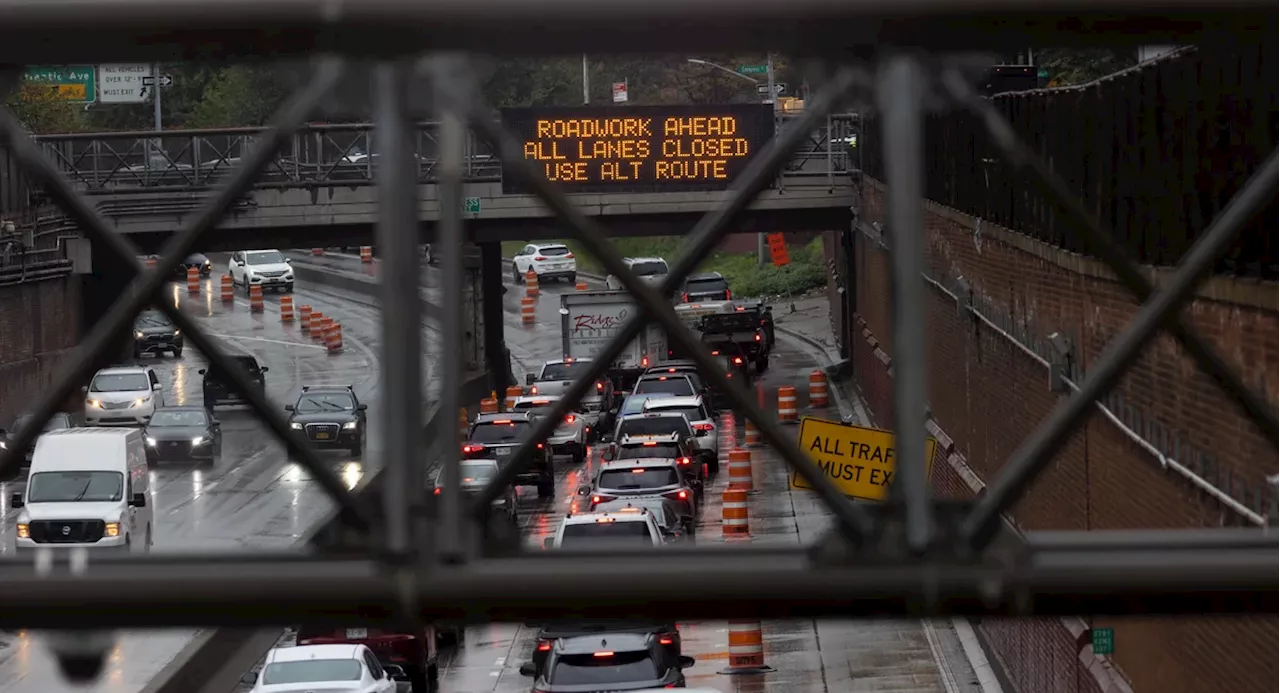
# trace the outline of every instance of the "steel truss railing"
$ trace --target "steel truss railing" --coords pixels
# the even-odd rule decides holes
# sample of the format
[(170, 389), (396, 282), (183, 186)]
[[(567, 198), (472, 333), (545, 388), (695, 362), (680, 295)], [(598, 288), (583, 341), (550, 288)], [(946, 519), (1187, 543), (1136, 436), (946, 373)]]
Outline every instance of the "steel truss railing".
[[(924, 95), (946, 89), (970, 107), (982, 109), (962, 80), (910, 54), (890, 54), (873, 71), (841, 66), (736, 181), (726, 202), (690, 229), (688, 243), (661, 288), (647, 287), (628, 269), (602, 229), (526, 161), (516, 140), (487, 115), (465, 57), (380, 63), (373, 80), (385, 160), (376, 172), (382, 209), (377, 234), (386, 259), (383, 269), (383, 366), (386, 373), (387, 448), (380, 510), (360, 505), (224, 356), (213, 339), (160, 294), (161, 285), (231, 204), (276, 157), (344, 71), (342, 60), (325, 59), (310, 84), (284, 107), (217, 194), (168, 246), (153, 271), (143, 270), (129, 241), (112, 232), (8, 111), (0, 112), (0, 138), (76, 223), (138, 274), (127, 292), (88, 334), (73, 365), (38, 402), (34, 416), (45, 421), (88, 375), (91, 364), (147, 302), (160, 306), (245, 398), (339, 505), (341, 518), (380, 550), (339, 559), (291, 554), (248, 557), (183, 556), (0, 562), (0, 624), (63, 627), (428, 619), (534, 619), (550, 615), (677, 615), (686, 618), (755, 614), (824, 616), (947, 613), (1275, 613), (1277, 562), (1276, 539), (1265, 532), (1207, 531), (1097, 532), (1017, 536), (1000, 532), (1000, 515), (1019, 499), (1097, 397), (1103, 395), (1160, 327), (1171, 323), (1218, 252), (1277, 186), (1274, 154), (1159, 292), (1129, 282), (1136, 296), (1151, 299), (1090, 373), (1079, 392), (1065, 399), (975, 504), (940, 503), (930, 497), (924, 464), (925, 406), (921, 110)], [(849, 502), (750, 398), (731, 385), (663, 297), (703, 261), (801, 145), (842, 104), (861, 97), (879, 104), (885, 125), (893, 263), (896, 420), (900, 480), (889, 505), (875, 507)], [(443, 489), (438, 504), (420, 488), (420, 326), (410, 91), (428, 77), (440, 112), (439, 163), (444, 295), (460, 296), (468, 124), (602, 265), (638, 298), (643, 311), (626, 323), (470, 506), (460, 494), (458, 446), (442, 444)], [(831, 511), (837, 527), (814, 548), (657, 549), (646, 553), (494, 557), (512, 548), (490, 532), (491, 501), (529, 464), (535, 440), (545, 439), (647, 321), (657, 321), (698, 364), (712, 386), (731, 394), (734, 410), (753, 422), (786, 464), (809, 483)], [(443, 352), (441, 411), (455, 410), (462, 357), (454, 344)], [(985, 109), (996, 142), (1017, 162), (1027, 150)], [(0, 457), (0, 473), (10, 468), (41, 429), (31, 424)], [(1223, 365), (1218, 382), (1248, 403), (1249, 390)], [(1245, 409), (1274, 440), (1275, 414), (1265, 406)], [(670, 594), (673, 572), (706, 587), (697, 594)], [(459, 333), (461, 308), (447, 305), (441, 325), (445, 335)], [(1137, 274), (1119, 255), (1100, 253), (1123, 279)], [(452, 442), (457, 434), (449, 416), (439, 416), (436, 439)], [(1027, 170), (1054, 191), (1052, 170), (1039, 164)], [(1101, 237), (1083, 217), (1084, 234)]]
[[(36, 138), (48, 158), (83, 192), (98, 194), (138, 192), (159, 193), (210, 189), (225, 182), (247, 153), (264, 134), (264, 128), (219, 129), (43, 135)], [(351, 124), (309, 124), (294, 131), (256, 179), (253, 188), (307, 188), (319, 186), (357, 187), (376, 184), (387, 143), (376, 139), (374, 123)], [(848, 175), (849, 148), (841, 142), (852, 130), (853, 115), (839, 114), (821, 123), (778, 175), (778, 186), (823, 184)], [(404, 146), (410, 155), (409, 179), (422, 183), (438, 183), (441, 175), (441, 122), (414, 123)], [(487, 143), (468, 132), (463, 149), (463, 173), (467, 182), (490, 182), (502, 180), (502, 165)], [(779, 128), (796, 116), (778, 115)]]

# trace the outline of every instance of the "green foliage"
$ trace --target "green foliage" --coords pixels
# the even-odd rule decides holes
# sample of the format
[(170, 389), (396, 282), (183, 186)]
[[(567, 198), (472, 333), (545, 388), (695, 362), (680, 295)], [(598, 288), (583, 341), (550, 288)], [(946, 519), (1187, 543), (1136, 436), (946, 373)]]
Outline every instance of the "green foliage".
[(1055, 48), (1038, 50), (1035, 55), (1038, 67), (1047, 70), (1055, 86), (1067, 86), (1087, 83), (1116, 72), (1123, 70), (1136, 64), (1136, 53), (1132, 50), (1117, 50), (1105, 48), (1090, 48), (1076, 49)]
[(87, 129), (87, 123), (84, 114), (84, 105), (80, 103), (70, 102), (57, 97), (48, 85), (23, 83), (3, 103), (29, 131), (38, 134), (81, 132)]
[(191, 111), (186, 123), (186, 127), (207, 128), (246, 126), (258, 126), (266, 123), (288, 94), (281, 77), (269, 68), (243, 65), (235, 65), (223, 69), (213, 76), (206, 88), (202, 99)]

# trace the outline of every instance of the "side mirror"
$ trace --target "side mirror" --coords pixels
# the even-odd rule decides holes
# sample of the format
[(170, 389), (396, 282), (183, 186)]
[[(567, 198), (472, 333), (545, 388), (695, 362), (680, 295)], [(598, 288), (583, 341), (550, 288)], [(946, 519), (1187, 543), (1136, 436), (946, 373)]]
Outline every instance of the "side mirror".
[(144, 493), (135, 493), (129, 503), (130, 507), (142, 508), (146, 508), (146, 498)]
[(681, 669), (692, 667), (696, 664), (696, 660), (692, 657), (688, 656), (680, 656), (678, 661)]
[(162, 384), (158, 382), (152, 384), (152, 390), (155, 391), (160, 391), (162, 388)]
[(215, 420), (210, 422), (211, 428), (216, 431), (220, 430), (221, 426), (220, 422)]
[(11, 501), (10, 505), (15, 508), (20, 508), (24, 506), (23, 498), (21, 493), (13, 493), (11, 497)]
[(291, 265), (291, 258), (286, 257), (285, 259), (285, 263)]
[(290, 404), (286, 404), (285, 406), (284, 404), (284, 409), (291, 412), (295, 409), (294, 405)]
[(555, 540), (554, 536), (550, 537), (546, 537), (543, 541), (543, 548), (549, 550), (555, 548)]
[(199, 369), (198, 372), (199, 375), (205, 375), (206, 373), (206, 369)]
[(360, 411), (365, 411), (368, 409), (368, 405), (363, 403), (358, 405), (357, 410)]
[(410, 680), (404, 669), (401, 666), (392, 664), (384, 664), (382, 666), (387, 677), (394, 680)]
[(532, 373), (528, 373), (526, 376), (526, 385), (532, 385), (536, 380), (536, 375)]
[(88, 391), (88, 387), (86, 384), (85, 386), (81, 386), (81, 388), (80, 389), (82, 393), (87, 393)]
[(251, 686), (257, 683), (258, 675), (256, 672), (248, 672), (241, 676), (240, 680), (243, 685), (247, 685)]
[(579, 486), (577, 490), (577, 495), (584, 496), (589, 495), (591, 491), (591, 486), (583, 484)]
[(520, 665), (519, 672), (522, 676), (529, 677), (535, 677), (537, 673), (536, 666), (531, 662), (527, 662)]
[(264, 373), (270, 371), (269, 367), (263, 366), (258, 369), (260, 373)]

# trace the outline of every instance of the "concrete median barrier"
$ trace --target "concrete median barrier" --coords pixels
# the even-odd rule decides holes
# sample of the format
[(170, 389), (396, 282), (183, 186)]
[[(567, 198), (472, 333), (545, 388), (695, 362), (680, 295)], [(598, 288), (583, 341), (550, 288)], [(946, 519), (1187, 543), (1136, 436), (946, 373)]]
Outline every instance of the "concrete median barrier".
[[(281, 638), (284, 629), (256, 630), (234, 629), (215, 629), (201, 632), (143, 689), (142, 693), (227, 693), (235, 689), (242, 675), (253, 667)], [(320, 550), (347, 534), (337, 516), (336, 510), (332, 510), (307, 536), (305, 543)], [(467, 409), (476, 412), (480, 400), (487, 397), (491, 389), (489, 372), (468, 373), (464, 378), (459, 400), (472, 404)], [(380, 507), (381, 470), (377, 470), (356, 492), (358, 500), (367, 507)], [(439, 455), (439, 449), (432, 443), (436, 417), (442, 415), (434, 405), (424, 428), (424, 443), (427, 447), (426, 459), (432, 460), (423, 470), (424, 478), (430, 471)], [(451, 423), (457, 413), (448, 412), (443, 414)]]
[[(336, 290), (375, 298), (379, 291), (379, 282), (377, 278), (356, 272), (351, 272), (326, 266), (314, 265), (294, 259), (292, 263), (296, 281), (310, 288)], [(443, 315), (440, 307), (423, 299), (422, 304), (425, 317), (431, 320), (441, 320)]]

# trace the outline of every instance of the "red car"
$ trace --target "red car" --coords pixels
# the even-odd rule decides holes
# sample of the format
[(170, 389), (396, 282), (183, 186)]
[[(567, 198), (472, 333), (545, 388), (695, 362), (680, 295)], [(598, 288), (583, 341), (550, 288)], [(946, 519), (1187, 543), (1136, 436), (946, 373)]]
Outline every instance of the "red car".
[(438, 676), (437, 630), (428, 625), (420, 634), (398, 632), (374, 628), (354, 627), (338, 629), (303, 627), (298, 630), (297, 645), (342, 644), (362, 644), (370, 648), (381, 663), (400, 666), (411, 681), (413, 693), (427, 693), (432, 687)]

